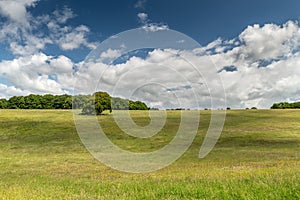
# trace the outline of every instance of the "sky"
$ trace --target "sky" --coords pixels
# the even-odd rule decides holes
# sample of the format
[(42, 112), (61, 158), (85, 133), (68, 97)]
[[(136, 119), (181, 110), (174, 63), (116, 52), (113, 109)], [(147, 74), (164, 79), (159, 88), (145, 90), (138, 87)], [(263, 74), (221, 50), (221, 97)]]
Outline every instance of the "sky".
[[(0, 0), (0, 98), (8, 98), (18, 95), (38, 94), (91, 93), (97, 90), (107, 91), (115, 96), (146, 101), (149, 106), (161, 108), (202, 108), (206, 107), (219, 108), (226, 106), (233, 108), (244, 108), (248, 107), (269, 108), (274, 102), (289, 101), (287, 102), (300, 101), (300, 60), (299, 49), (300, 41), (299, 12), (300, 2), (296, 0), (267, 0), (263, 1), (253, 0), (240, 1), (236, 0), (190, 0), (186, 1), (172, 0), (130, 0), (126, 1), (116, 0), (86, 1), (64, 0)], [(118, 42), (113, 41), (118, 38)]]

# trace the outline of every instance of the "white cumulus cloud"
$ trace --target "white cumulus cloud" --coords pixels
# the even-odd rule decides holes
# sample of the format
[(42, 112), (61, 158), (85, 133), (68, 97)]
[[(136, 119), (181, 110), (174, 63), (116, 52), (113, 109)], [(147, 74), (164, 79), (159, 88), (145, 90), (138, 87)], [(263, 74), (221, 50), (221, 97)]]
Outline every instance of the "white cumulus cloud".
[[(0, 81), (3, 76), (12, 86), (6, 85), (0, 82), (0, 97), (9, 97), (13, 95), (22, 95), (30, 93), (45, 93), (60, 94), (73, 89), (74, 77), (79, 81), (74, 85), (77, 91), (88, 93), (94, 92), (96, 86), (101, 91), (112, 91), (111, 95), (144, 100), (150, 105), (163, 108), (174, 107), (199, 108), (209, 107), (211, 103), (211, 94), (216, 98), (215, 102), (224, 103), (222, 92), (224, 86), (226, 94), (228, 106), (234, 108), (256, 107), (269, 108), (274, 102), (283, 101), (300, 101), (300, 28), (297, 22), (289, 21), (281, 25), (276, 24), (250, 25), (235, 38), (228, 40), (218, 39), (201, 48), (185, 50), (173, 49), (153, 49), (145, 56), (129, 56), (124, 62), (114, 65), (106, 60), (113, 60), (121, 56), (127, 45), (120, 45), (120, 49), (110, 49), (100, 54), (97, 62), (75, 63), (64, 55), (54, 57), (40, 52), (49, 44), (54, 44), (65, 50), (72, 50), (85, 46), (92, 49), (96, 47), (97, 43), (92, 43), (88, 41), (89, 28), (83, 25), (72, 27), (64, 24), (76, 15), (68, 8), (35, 18), (30, 17), (26, 9), (30, 6), (34, 6), (37, 1), (14, 1), (21, 11), (18, 15), (9, 10), (14, 6), (0, 3), (0, 14), (10, 19), (1, 25), (0, 34), (0, 40), (8, 42), (13, 53), (20, 56), (12, 60), (5, 60), (0, 62)], [(151, 23), (146, 13), (139, 13), (138, 17), (143, 24), (142, 29), (152, 32), (169, 30), (167, 25)], [(38, 31), (41, 24), (49, 30), (48, 34), (42, 34), (34, 35), (29, 29)], [(177, 44), (184, 45), (188, 41), (178, 38)], [(217, 80), (221, 77), (223, 85)], [(20, 19), (20, 16), (24, 16), (25, 21)], [(9, 9), (3, 12), (3, 8)]]
[(0, 14), (1, 14), (6, 17), (10, 20), (19, 24), (26, 27), (30, 26), (28, 21), (30, 17), (30, 15), (27, 11), (27, 8), (30, 7), (35, 6), (35, 4), (40, 0), (1, 0), (0, 3)]
[[(282, 25), (266, 24), (261, 26), (255, 25), (247, 27), (238, 37), (228, 41), (220, 38), (201, 48), (189, 50), (165, 49), (156, 49), (150, 52), (143, 58), (132, 56), (125, 63), (114, 65), (102, 63), (85, 63), (83, 69), (76, 74), (83, 83), (79, 85), (78, 90), (93, 91), (95, 87), (95, 82), (99, 82), (99, 89), (113, 91), (120, 96), (129, 98), (129, 94), (141, 99), (152, 105), (158, 105), (162, 107), (173, 107), (180, 106), (175, 97), (180, 98), (184, 106), (191, 108), (198, 104), (192, 97), (195, 92), (202, 107), (210, 107), (211, 93), (222, 106), (222, 88), (217, 77), (221, 77), (227, 98), (227, 106), (234, 108), (243, 108), (250, 107), (269, 108), (274, 102), (285, 101), (300, 101), (300, 54), (299, 50), (300, 40), (300, 29), (298, 23), (290, 21)], [(104, 54), (113, 55), (117, 50), (111, 51)], [(194, 68), (190, 66), (189, 62), (193, 63)], [(115, 53), (114, 58), (120, 55)]]
[(97, 46), (97, 43), (89, 42), (88, 37), (90, 31), (88, 27), (81, 25), (74, 27), (65, 24), (68, 21), (76, 16), (70, 8), (66, 7), (60, 10), (55, 10), (52, 14), (48, 14), (39, 16), (32, 16), (27, 9), (34, 6), (38, 3), (38, 0), (0, 0), (0, 16), (6, 17), (7, 19), (4, 23), (0, 24), (0, 42), (9, 44), (12, 53), (19, 56), (23, 56), (35, 54), (43, 51), (48, 44), (54, 44), (59, 46), (63, 50), (72, 50), (77, 49), (83, 46), (93, 49)]
[[(0, 64), (0, 77), (3, 76), (16, 88), (23, 91), (28, 91), (32, 93), (46, 93), (61, 94), (65, 92), (63, 88), (67, 88), (71, 89), (73, 68), (74, 65), (70, 59), (64, 56), (54, 57), (40, 53), (34, 55), (17, 58), (13, 60), (7, 61), (2, 61)], [(53, 75), (57, 78), (54, 80), (48, 76)]]
[(148, 19), (148, 14), (146, 13), (138, 13), (138, 15), (137, 15), (141, 23), (147, 23)]

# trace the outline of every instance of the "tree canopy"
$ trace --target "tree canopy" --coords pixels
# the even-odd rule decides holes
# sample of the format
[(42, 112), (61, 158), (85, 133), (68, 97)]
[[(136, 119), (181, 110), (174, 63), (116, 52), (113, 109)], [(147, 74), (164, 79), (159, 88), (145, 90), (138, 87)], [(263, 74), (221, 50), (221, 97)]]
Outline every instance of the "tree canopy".
[(147, 110), (149, 109), (146, 104), (140, 101), (135, 101), (124, 99), (117, 97), (111, 97), (108, 93), (104, 92), (96, 92), (92, 95), (77, 95), (73, 96), (65, 94), (61, 95), (53, 95), (49, 94), (41, 95), (31, 94), (27, 96), (14, 96), (9, 99), (0, 99), (0, 109), (73, 109), (82, 109), (82, 114), (95, 114), (100, 115), (105, 109), (110, 111), (115, 110)]
[(93, 114), (100, 115), (103, 111), (108, 110), (111, 112), (112, 111), (111, 104), (111, 98), (109, 94), (105, 92), (95, 92), (88, 100), (84, 106), (82, 110), (82, 114), (89, 115)]
[(61, 95), (50, 95), (52, 94), (40, 95), (31, 94), (27, 96), (14, 96), (9, 99), (10, 100), (2, 99), (0, 101), (0, 108), (3, 109), (71, 109), (72, 107), (72, 96), (67, 94)]
[(134, 101), (126, 99), (121, 99), (123, 98), (114, 97), (116, 98), (112, 98), (112, 109), (115, 110), (149, 110), (149, 109), (146, 104), (140, 101)]
[(289, 103), (287, 102), (281, 102), (279, 103), (274, 103), (271, 108), (272, 109), (299, 109), (300, 107), (300, 102)]

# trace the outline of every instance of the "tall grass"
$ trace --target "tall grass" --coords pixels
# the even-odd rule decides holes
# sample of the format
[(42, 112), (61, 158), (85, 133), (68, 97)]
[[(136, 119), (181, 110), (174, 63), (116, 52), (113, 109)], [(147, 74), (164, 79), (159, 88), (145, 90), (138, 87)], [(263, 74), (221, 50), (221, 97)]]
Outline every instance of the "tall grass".
[[(133, 174), (118, 172), (102, 164), (91, 156), (82, 144), (76, 132), (71, 111), (51, 110), (0, 110), (0, 199), (300, 199), (300, 110), (234, 110), (228, 111), (224, 128), (220, 139), (212, 152), (202, 160), (197, 157), (210, 120), (210, 111), (201, 111), (201, 119), (197, 136), (188, 151), (178, 160), (166, 168), (155, 172), (143, 174)], [(160, 133), (148, 139), (141, 139), (128, 136), (118, 128), (111, 115), (104, 115), (99, 117), (99, 121), (107, 135), (114, 143), (125, 149), (136, 152), (151, 151), (161, 148), (171, 140), (176, 133), (180, 119), (180, 111), (169, 111), (166, 125)], [(148, 113), (144, 111), (132, 111), (133, 120), (140, 125), (146, 125), (149, 121)]]

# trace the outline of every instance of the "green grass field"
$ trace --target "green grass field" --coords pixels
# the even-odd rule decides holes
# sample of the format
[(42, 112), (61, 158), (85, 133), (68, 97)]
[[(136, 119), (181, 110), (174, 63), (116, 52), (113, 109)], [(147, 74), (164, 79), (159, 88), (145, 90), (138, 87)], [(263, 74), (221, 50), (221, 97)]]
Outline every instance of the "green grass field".
[[(210, 111), (201, 111), (201, 119), (198, 134), (188, 151), (178, 160), (168, 167), (151, 173), (139, 174), (122, 173), (105, 166), (95, 159), (88, 152), (82, 144), (76, 132), (72, 116), (72, 111), (52, 110), (0, 110), (0, 199), (300, 199), (300, 110), (232, 110), (227, 112), (226, 123), (220, 139), (212, 152), (202, 160), (198, 158), (199, 150), (209, 124), (210, 116)], [(131, 137), (123, 133), (116, 125), (111, 115), (100, 116), (99, 121), (109, 138), (116, 144), (125, 149), (133, 151), (152, 151), (162, 147), (170, 141), (176, 132), (180, 121), (180, 111), (169, 111), (166, 125), (160, 133), (149, 139), (140, 139)], [(132, 117), (137, 124), (145, 125), (150, 121), (146, 111), (132, 111)]]

